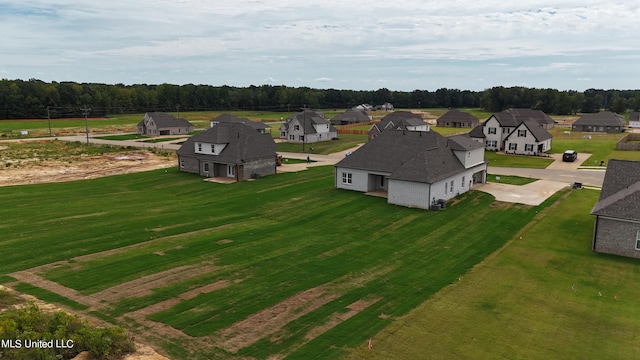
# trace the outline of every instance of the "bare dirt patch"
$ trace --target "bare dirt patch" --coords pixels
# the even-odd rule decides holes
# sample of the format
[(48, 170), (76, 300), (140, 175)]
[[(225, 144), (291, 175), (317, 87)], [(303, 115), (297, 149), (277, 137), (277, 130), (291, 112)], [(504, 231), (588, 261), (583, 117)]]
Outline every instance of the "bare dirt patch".
[(36, 159), (20, 160), (19, 166), (5, 166), (0, 169), (0, 186), (21, 185), (69, 181), (87, 179), (152, 170), (171, 167), (176, 165), (176, 154), (165, 156), (146, 151), (137, 151), (132, 153), (112, 154), (107, 154), (99, 156), (73, 157), (63, 160), (42, 160)]

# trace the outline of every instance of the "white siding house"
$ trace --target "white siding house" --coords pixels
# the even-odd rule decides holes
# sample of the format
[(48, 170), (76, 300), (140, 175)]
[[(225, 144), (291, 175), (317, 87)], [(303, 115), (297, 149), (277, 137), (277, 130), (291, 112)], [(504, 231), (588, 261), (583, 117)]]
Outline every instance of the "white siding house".
[(525, 121), (516, 127), (505, 139), (504, 151), (507, 153), (525, 155), (538, 155), (551, 149), (551, 136), (547, 131), (543, 129), (535, 122), (529, 121)]
[(482, 183), (486, 181), (486, 164), (483, 145), (466, 136), (455, 136), (448, 138), (434, 132), (390, 131), (382, 133), (336, 164), (335, 188), (366, 192), (386, 193), (388, 203), (397, 205), (427, 209), (441, 200), (448, 200), (471, 189), (474, 183)]

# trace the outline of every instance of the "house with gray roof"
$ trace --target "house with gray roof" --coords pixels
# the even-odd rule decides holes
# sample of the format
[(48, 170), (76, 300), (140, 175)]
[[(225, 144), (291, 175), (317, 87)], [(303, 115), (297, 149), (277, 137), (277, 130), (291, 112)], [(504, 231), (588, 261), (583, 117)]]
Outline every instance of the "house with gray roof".
[(591, 212), (595, 219), (592, 248), (594, 252), (613, 254), (640, 259), (640, 161), (609, 160), (600, 196), (598, 201)]
[(362, 109), (349, 109), (344, 112), (336, 115), (331, 121), (331, 125), (346, 125), (364, 123), (369, 123), (373, 118), (369, 115), (368, 115), (366, 111)]
[(335, 188), (357, 191), (381, 193), (385, 195), (389, 204), (428, 209), (441, 200), (450, 199), (471, 189), (474, 183), (485, 183), (487, 164), (485, 160), (483, 144), (474, 141), (467, 136), (461, 135), (447, 138), (436, 132), (408, 131), (385, 131), (369, 141), (351, 154), (335, 164)]
[(270, 133), (271, 127), (259, 121), (253, 121), (246, 118), (239, 118), (233, 115), (229, 114), (222, 114), (210, 120), (210, 127), (222, 123), (241, 123), (249, 126), (255, 129), (259, 133)]
[(629, 115), (629, 127), (632, 128), (640, 128), (640, 112), (634, 111), (636, 112), (631, 112)]
[(461, 111), (457, 109), (451, 109), (446, 113), (436, 120), (436, 124), (440, 127), (459, 128), (473, 128), (479, 125), (479, 119), (469, 113)]
[(137, 124), (138, 134), (150, 136), (171, 135), (186, 135), (192, 133), (196, 127), (184, 118), (177, 118), (169, 114), (160, 112), (145, 113), (143, 120)]
[(548, 130), (554, 127), (555, 121), (552, 119), (545, 113), (541, 110), (537, 110), (528, 108), (509, 108), (501, 112), (506, 115), (507, 114), (512, 117), (519, 120), (519, 122), (527, 120), (533, 120), (539, 124), (543, 128)]
[(591, 132), (619, 133), (624, 131), (624, 118), (620, 115), (610, 111), (603, 111), (598, 113), (586, 114), (582, 116), (572, 124), (572, 131)]
[[(493, 114), (482, 124), (474, 128), (468, 135), (475, 140), (484, 143), (486, 150), (495, 151), (503, 151), (516, 154), (533, 153), (539, 154), (550, 149), (551, 147), (552, 136), (536, 118), (518, 114), (527, 114), (527, 111), (515, 111), (523, 109), (509, 109), (507, 110)], [(524, 137), (525, 130), (528, 135), (533, 135), (533, 138), (529, 138), (527, 143), (522, 143), (522, 146), (516, 145), (522, 141), (513, 141), (519, 134)], [(534, 144), (534, 151), (527, 153), (524, 149), (525, 144)], [(507, 138), (511, 139), (511, 150), (506, 143)], [(522, 123), (526, 123), (523, 128)], [(535, 140), (535, 142), (528, 141)]]
[(307, 109), (301, 111), (286, 119), (285, 123), (282, 124), (279, 129), (280, 133), (280, 138), (292, 143), (312, 143), (325, 141), (329, 141), (338, 137), (337, 131), (325, 117), (324, 114)]
[(369, 139), (373, 139), (384, 131), (393, 130), (418, 131), (429, 131), (430, 129), (429, 124), (424, 121), (421, 115), (412, 113), (408, 111), (397, 111), (387, 115), (381, 119), (381, 121), (372, 125), (368, 132)]
[(528, 155), (539, 155), (551, 149), (551, 144), (552, 136), (548, 131), (543, 128), (536, 122), (532, 120), (525, 120), (518, 125), (512, 132), (505, 137), (504, 142), (504, 152), (509, 154)]
[(178, 166), (180, 171), (194, 173), (211, 178), (217, 177), (233, 179), (237, 181), (269, 175), (276, 173), (276, 145), (271, 135), (266, 133), (261, 134), (250, 126), (240, 123), (231, 123), (221, 122), (203, 132), (190, 137), (177, 151), (178, 159)]

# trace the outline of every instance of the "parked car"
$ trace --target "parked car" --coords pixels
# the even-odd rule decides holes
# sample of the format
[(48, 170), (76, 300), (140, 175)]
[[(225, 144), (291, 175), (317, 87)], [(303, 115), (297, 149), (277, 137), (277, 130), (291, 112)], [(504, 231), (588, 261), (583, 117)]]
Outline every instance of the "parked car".
[(576, 160), (578, 155), (576, 151), (574, 150), (566, 150), (563, 155), (562, 160), (565, 162), (572, 162)]

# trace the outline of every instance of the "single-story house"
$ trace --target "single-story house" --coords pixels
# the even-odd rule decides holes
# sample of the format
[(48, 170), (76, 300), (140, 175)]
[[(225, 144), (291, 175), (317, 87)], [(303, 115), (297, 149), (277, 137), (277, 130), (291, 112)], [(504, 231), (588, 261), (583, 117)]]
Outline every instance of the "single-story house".
[(629, 127), (632, 128), (640, 128), (640, 112), (636, 112), (631, 112), (629, 115)]
[(184, 118), (177, 118), (169, 114), (160, 112), (145, 113), (143, 120), (137, 124), (138, 134), (150, 136), (171, 135), (186, 135), (192, 133), (196, 127)]
[(373, 118), (365, 112), (367, 111), (360, 109), (349, 109), (344, 112), (336, 115), (331, 121), (331, 125), (345, 125), (363, 123), (369, 123)]
[(335, 164), (335, 188), (364, 192), (386, 193), (388, 204), (429, 209), (440, 201), (450, 199), (471, 189), (474, 183), (484, 183), (486, 179), (487, 162), (485, 162), (483, 145), (464, 135), (455, 136), (447, 138), (436, 132), (404, 131), (385, 131), (369, 141), (351, 154)]
[(301, 111), (286, 119), (285, 123), (282, 124), (279, 129), (280, 133), (280, 138), (292, 143), (311, 143), (327, 141), (337, 138), (337, 131), (325, 117), (324, 114), (307, 109)]
[(552, 136), (548, 131), (544, 129), (536, 122), (532, 120), (526, 120), (521, 123), (509, 134), (505, 138), (504, 143), (505, 141), (504, 149), (505, 153), (524, 155), (538, 155), (551, 149), (551, 142)]
[(473, 128), (479, 125), (479, 119), (472, 115), (472, 114), (455, 109), (452, 109), (437, 119), (436, 123), (439, 127), (462, 128)]
[(619, 133), (624, 131), (624, 118), (620, 115), (610, 111), (602, 111), (602, 112), (590, 114), (586, 114), (582, 116), (572, 124), (572, 131), (591, 132)]
[(391, 130), (420, 131), (429, 131), (430, 129), (429, 124), (424, 121), (421, 115), (412, 113), (408, 111), (397, 111), (383, 117), (380, 122), (372, 125), (368, 131), (369, 140), (374, 138), (384, 131)]
[(607, 253), (636, 258), (640, 258), (640, 161), (609, 160), (599, 200), (591, 212), (595, 217), (594, 232), (592, 246), (593, 252)]
[[(476, 141), (484, 143), (487, 150), (494, 151), (502, 151), (514, 153), (522, 153), (519, 151), (513, 151), (513, 147), (517, 148), (517, 145), (511, 145), (512, 149), (511, 151), (506, 144), (507, 137), (510, 137), (514, 144), (512, 133), (516, 136), (523, 133), (522, 122), (528, 122), (525, 127), (529, 129), (529, 136), (534, 132), (537, 140), (534, 145), (534, 152), (540, 154), (538, 150), (542, 142), (544, 151), (551, 149), (551, 141), (552, 135), (535, 119), (531, 117), (516, 115), (520, 113), (509, 109), (498, 113), (492, 114), (484, 123), (477, 126), (469, 132), (469, 136)], [(515, 132), (517, 128), (520, 132)]]
[(249, 126), (255, 129), (259, 133), (270, 133), (271, 127), (259, 121), (254, 121), (244, 118), (239, 118), (233, 115), (229, 114), (222, 114), (210, 120), (210, 127), (222, 123), (241, 123)]
[(269, 175), (276, 174), (276, 145), (271, 135), (258, 133), (253, 127), (240, 123), (219, 123), (201, 133), (195, 135), (186, 140), (177, 152), (179, 171), (194, 173), (207, 177), (215, 177), (232, 178), (237, 181)]

